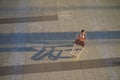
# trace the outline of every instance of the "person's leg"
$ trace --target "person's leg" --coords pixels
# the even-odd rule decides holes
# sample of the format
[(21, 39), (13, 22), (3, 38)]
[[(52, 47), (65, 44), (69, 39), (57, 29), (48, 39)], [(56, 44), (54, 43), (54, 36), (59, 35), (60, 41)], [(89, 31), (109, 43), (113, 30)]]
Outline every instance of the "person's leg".
[(77, 57), (80, 52), (82, 47), (80, 46), (82, 45), (78, 45), (77, 48), (75, 56)]
[(85, 43), (83, 42), (81, 42), (81, 46), (77, 56), (78, 59), (80, 55), (84, 49)]
[(72, 49), (71, 54), (72, 55), (74, 55), (74, 51), (75, 51), (77, 45), (75, 43)]

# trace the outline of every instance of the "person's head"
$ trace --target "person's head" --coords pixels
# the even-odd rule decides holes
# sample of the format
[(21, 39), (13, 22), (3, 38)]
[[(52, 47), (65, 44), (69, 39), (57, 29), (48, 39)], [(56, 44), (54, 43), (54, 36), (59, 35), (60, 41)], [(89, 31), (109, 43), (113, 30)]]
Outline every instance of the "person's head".
[(85, 34), (85, 30), (81, 30), (81, 33), (84, 34)]

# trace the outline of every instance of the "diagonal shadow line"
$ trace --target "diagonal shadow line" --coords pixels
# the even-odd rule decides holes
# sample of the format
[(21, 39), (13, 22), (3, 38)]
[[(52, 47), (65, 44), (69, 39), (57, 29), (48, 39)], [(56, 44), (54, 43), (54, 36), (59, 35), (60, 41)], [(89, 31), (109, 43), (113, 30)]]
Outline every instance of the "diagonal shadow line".
[(36, 54), (32, 56), (31, 59), (36, 60), (38, 60), (44, 58), (47, 54), (42, 55), (42, 53), (43, 53), (47, 50), (45, 48), (47, 47), (45, 47), (43, 48), (36, 53), (34, 53)]
[(25, 22), (23, 23), (28, 22), (32, 22), (45, 21), (51, 21), (58, 20), (58, 16), (56, 15), (51, 15), (47, 16), (39, 16), (29, 17), (25, 17), (11, 18), (4, 18), (0, 19), (0, 24), (4, 24), (13, 23), (21, 23)]
[[(21, 74), (36, 73), (50, 72), (61, 71), (75, 70), (88, 69), (100, 68), (104, 68), (111, 67), (120, 66), (120, 64), (116, 64), (116, 63), (120, 63), (120, 57), (115, 57), (117, 58), (107, 58), (101, 59), (85, 60), (74, 61), (60, 62), (49, 63), (33, 64), (24, 65), (8, 66), (1, 66), (0, 69), (0, 76), (11, 75), (17, 74)], [(112, 64), (112, 65), (107, 62), (105, 62), (110, 60)]]

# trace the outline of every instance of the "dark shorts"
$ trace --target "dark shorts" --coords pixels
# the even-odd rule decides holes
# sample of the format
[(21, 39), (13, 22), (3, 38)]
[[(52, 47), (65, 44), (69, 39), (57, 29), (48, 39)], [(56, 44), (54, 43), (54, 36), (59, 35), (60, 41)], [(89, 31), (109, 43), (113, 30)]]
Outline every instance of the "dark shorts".
[(76, 39), (74, 43), (74, 44), (83, 46), (84, 48), (85, 42), (81, 41), (77, 39)]

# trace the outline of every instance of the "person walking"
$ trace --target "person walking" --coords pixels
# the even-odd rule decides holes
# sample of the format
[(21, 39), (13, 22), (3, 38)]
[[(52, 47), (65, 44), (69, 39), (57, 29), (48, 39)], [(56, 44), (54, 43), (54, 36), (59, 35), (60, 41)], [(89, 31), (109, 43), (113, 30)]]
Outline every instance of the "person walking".
[[(74, 40), (74, 44), (71, 54), (73, 56), (77, 56), (77, 59), (79, 57), (80, 53), (84, 48), (86, 39), (86, 31), (85, 30), (81, 30), (81, 31), (76, 37), (75, 42)], [(78, 51), (75, 51), (77, 47), (79, 47)], [(81, 47), (83, 48), (80, 48)]]

